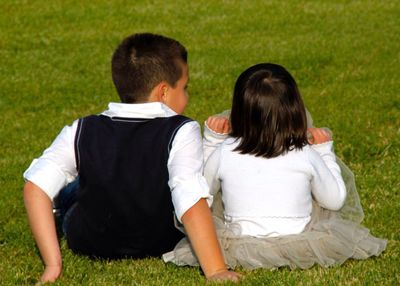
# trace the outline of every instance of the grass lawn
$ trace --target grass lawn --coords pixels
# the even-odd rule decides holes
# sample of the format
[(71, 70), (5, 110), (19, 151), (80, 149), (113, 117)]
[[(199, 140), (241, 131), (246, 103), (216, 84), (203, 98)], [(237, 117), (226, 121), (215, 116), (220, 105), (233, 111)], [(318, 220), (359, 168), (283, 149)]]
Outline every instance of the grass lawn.
[[(388, 239), (388, 247), (381, 257), (360, 261), (349, 261), (340, 266), (325, 269), (317, 266), (307, 270), (292, 270), (287, 269), (247, 271), (236, 269), (246, 275), (239, 285), (398, 285), (400, 281), (400, 218), (400, 70), (400, 3), (396, 1), (219, 1), (213, 0), (191, 1), (54, 0), (50, 1), (28, 0), (2, 0), (0, 19), (0, 258), (0, 285), (33, 285), (40, 276), (43, 266), (29, 229), (22, 200), (23, 172), (29, 165), (52, 141), (64, 125), (69, 124), (76, 118), (103, 111), (109, 101), (119, 101), (110, 77), (110, 56), (120, 40), (131, 33), (148, 31), (176, 38), (186, 46), (189, 52), (190, 78), (190, 103), (185, 114), (201, 122), (209, 115), (229, 108), (233, 85), (239, 73), (252, 64), (269, 61), (282, 64), (294, 75), (316, 125), (329, 127), (334, 133), (336, 152), (354, 173), (365, 214), (364, 224), (376, 236)], [(56, 285), (203, 285), (205, 281), (198, 268), (180, 268), (157, 259), (112, 261), (94, 261), (71, 254), (62, 238), (64, 273)]]

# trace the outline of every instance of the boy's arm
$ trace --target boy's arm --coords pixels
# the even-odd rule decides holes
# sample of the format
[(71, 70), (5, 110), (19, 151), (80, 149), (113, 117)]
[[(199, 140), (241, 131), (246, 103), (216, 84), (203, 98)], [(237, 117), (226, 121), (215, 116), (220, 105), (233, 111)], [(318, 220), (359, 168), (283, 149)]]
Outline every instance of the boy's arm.
[(176, 215), (179, 221), (183, 222), (187, 234), (205, 275), (210, 280), (237, 280), (239, 275), (233, 272), (229, 272), (226, 268), (214, 227), (212, 216), (206, 200), (207, 198), (211, 204), (212, 198), (209, 193), (209, 189), (206, 180), (202, 175), (203, 167), (203, 151), (202, 140), (200, 132), (200, 127), (197, 122), (190, 122), (183, 125), (178, 131), (172, 144), (168, 165), (169, 177), (170, 177), (169, 184)]
[(23, 175), (26, 182), (24, 189), (24, 201), (31, 229), (42, 258), (45, 265), (45, 269), (40, 280), (43, 282), (49, 281), (54, 281), (61, 275), (62, 269), (62, 264), (60, 248), (58, 242), (52, 208), (52, 200), (65, 185), (75, 179), (77, 173), (75, 160), (74, 143), (75, 135), (78, 124), (78, 119), (70, 126), (65, 126), (53, 142), (50, 147), (46, 149), (39, 159), (35, 159)]
[(182, 221), (191, 244), (198, 259), (201, 267), (207, 279), (212, 281), (215, 280), (222, 280), (239, 281), (240, 275), (232, 271), (228, 271), (226, 266), (224, 260), (216, 234), (211, 212), (205, 199), (201, 199), (186, 212), (182, 217)]
[(56, 229), (52, 209), (52, 203), (49, 197), (45, 193), (45, 192), (36, 185), (29, 181), (25, 184), (24, 191), (24, 201), (31, 229), (42, 258), (45, 265), (45, 269), (41, 277), (41, 282), (53, 282), (61, 275), (62, 269), (62, 262), (61, 253), (57, 237)]

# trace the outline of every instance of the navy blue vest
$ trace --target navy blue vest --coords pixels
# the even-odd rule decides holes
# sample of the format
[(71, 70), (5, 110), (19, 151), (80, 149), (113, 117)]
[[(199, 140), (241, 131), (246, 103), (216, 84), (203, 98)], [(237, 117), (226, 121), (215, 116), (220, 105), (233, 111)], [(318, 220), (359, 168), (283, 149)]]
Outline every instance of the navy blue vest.
[(92, 115), (84, 118), (79, 121), (75, 142), (76, 159), (80, 180), (80, 187), (78, 191), (77, 203), (72, 212), (67, 225), (67, 239), (69, 247), (75, 252), (93, 257), (110, 258), (122, 258), (127, 257), (140, 258), (148, 256), (158, 256), (165, 252), (172, 250), (183, 234), (174, 227), (174, 215), (170, 189), (168, 185), (169, 176), (167, 167), (167, 163), (172, 142), (176, 133), (180, 127), (191, 119), (179, 115), (171, 117), (150, 119), (122, 118)]

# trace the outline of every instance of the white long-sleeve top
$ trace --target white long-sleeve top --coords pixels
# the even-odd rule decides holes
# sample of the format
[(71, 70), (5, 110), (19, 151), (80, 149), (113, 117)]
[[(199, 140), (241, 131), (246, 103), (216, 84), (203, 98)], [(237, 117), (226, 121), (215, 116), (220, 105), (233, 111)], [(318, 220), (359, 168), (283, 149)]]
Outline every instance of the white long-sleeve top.
[[(169, 184), (171, 191), (172, 200), (177, 218), (180, 220), (184, 213), (202, 198), (207, 198), (210, 204), (213, 198), (210, 196), (207, 183), (203, 176), (203, 148), (200, 127), (197, 122), (192, 121), (185, 124), (179, 129), (174, 138), (167, 165), (169, 174)], [(38, 186), (52, 199), (57, 196), (60, 190), (69, 183), (73, 181), (78, 175), (76, 167), (74, 143), (78, 122), (76, 119), (71, 126), (65, 126), (51, 145), (38, 159), (34, 159), (30, 166), (23, 175), (25, 179), (34, 183)], [(134, 104), (110, 103), (107, 110), (101, 114), (111, 117), (145, 118), (168, 117), (176, 115), (176, 113), (165, 105), (158, 102), (152, 103)]]
[(346, 189), (332, 149), (334, 145), (332, 141), (316, 145), (306, 146), (301, 150), (293, 150), (284, 155), (268, 159), (232, 151), (240, 142), (234, 138), (214, 133), (205, 125), (204, 153), (211, 156), (206, 161), (204, 174), (210, 186), (210, 193), (214, 194), (221, 189), (224, 206), (224, 214), (227, 227), (233, 230), (237, 235), (264, 236), (276, 236), (301, 233), (310, 220), (312, 208), (312, 196), (322, 207), (333, 210), (338, 210), (343, 206), (346, 196)]

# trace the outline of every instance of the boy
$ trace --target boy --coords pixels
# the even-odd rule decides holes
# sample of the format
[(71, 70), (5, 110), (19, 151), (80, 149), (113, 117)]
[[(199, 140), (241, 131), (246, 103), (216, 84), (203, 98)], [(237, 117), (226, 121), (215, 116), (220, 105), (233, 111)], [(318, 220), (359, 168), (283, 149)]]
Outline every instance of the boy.
[(31, 228), (45, 265), (41, 281), (55, 281), (61, 274), (62, 262), (52, 210), (52, 201), (58, 194), (60, 189), (80, 175), (76, 201), (68, 210), (63, 225), (68, 245), (74, 252), (90, 256), (110, 259), (127, 257), (138, 258), (149, 256), (159, 256), (163, 253), (171, 250), (183, 235), (174, 228), (174, 210), (177, 219), (182, 222), (205, 275), (209, 280), (238, 280), (238, 275), (226, 268), (216, 236), (210, 211), (206, 201), (209, 197), (207, 184), (202, 176), (203, 159), (200, 129), (198, 123), (180, 115), (184, 110), (188, 101), (187, 88), (188, 77), (187, 52), (179, 42), (162, 36), (147, 33), (133, 35), (125, 39), (115, 51), (112, 60), (112, 77), (122, 103), (110, 103), (109, 108), (100, 115), (88, 116), (64, 128), (52, 144), (39, 159), (35, 160), (24, 174), (26, 182), (24, 189), (24, 199)]

